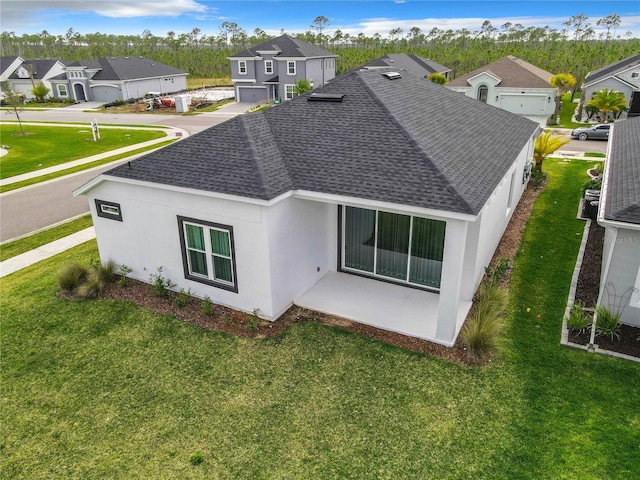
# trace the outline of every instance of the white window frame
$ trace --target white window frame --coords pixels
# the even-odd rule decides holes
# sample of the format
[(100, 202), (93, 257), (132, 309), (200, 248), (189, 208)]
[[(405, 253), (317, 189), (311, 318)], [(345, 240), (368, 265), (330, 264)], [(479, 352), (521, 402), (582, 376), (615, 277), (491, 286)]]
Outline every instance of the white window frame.
[[(186, 217), (178, 216), (179, 231), (184, 273), (186, 279), (198, 282), (237, 293), (238, 292), (237, 277), (237, 272), (235, 258), (235, 247), (232, 226), (219, 224)], [(186, 225), (202, 228), (205, 247), (204, 251), (196, 250), (200, 252), (205, 254), (207, 270), (207, 275), (192, 271), (191, 262), (188, 253), (189, 250), (195, 250), (187, 246)], [(229, 249), (230, 255), (228, 256), (212, 252), (210, 230), (221, 231), (227, 233), (229, 241)], [(232, 282), (215, 277), (215, 270), (213, 262), (213, 256), (228, 259), (231, 264), (231, 268)]]
[(515, 177), (516, 171), (514, 170), (511, 175), (511, 177), (509, 183), (509, 192), (507, 204), (506, 215), (508, 216), (512, 209), (513, 205), (513, 201), (515, 186)]
[(287, 84), (283, 87), (285, 87), (285, 100), (290, 100), (294, 98), (294, 97), (298, 95), (295, 91), (296, 85), (294, 84)]
[(265, 60), (265, 64), (264, 62), (265, 68), (265, 74), (269, 75), (273, 74), (274, 70), (273, 69), (273, 60)]
[(239, 60), (238, 63), (238, 73), (241, 75), (247, 75), (248, 73), (247, 63), (246, 60)]
[(287, 75), (291, 76), (295, 76), (296, 74), (296, 61), (287, 61)]
[[(57, 89), (57, 92), (59, 97), (68, 97), (68, 90), (67, 85), (63, 84), (58, 84), (56, 85)], [(64, 93), (61, 92), (61, 88), (65, 89), (64, 90)]]

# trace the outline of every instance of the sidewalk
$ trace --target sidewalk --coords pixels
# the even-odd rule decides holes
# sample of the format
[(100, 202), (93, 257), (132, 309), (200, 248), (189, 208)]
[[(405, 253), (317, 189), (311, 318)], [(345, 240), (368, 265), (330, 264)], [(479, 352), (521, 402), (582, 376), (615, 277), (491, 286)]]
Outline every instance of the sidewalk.
[(83, 230), (41, 246), (35, 249), (13, 257), (0, 263), (0, 278), (3, 277), (60, 253), (95, 238), (94, 226)]
[[(142, 128), (130, 127), (107, 126), (99, 128), (106, 129), (124, 129), (157, 130), (167, 132), (168, 136), (128, 146), (76, 160), (68, 162), (58, 165), (10, 177), (0, 180), (0, 186), (4, 186), (56, 172), (72, 168), (76, 166), (91, 163), (106, 158), (142, 148), (166, 141), (175, 138), (185, 138), (190, 135), (187, 131), (177, 127), (161, 128)], [(24, 125), (40, 125), (51, 126), (52, 124), (48, 123), (28, 122), (23, 122)], [(85, 128), (88, 126), (81, 124), (64, 124), (65, 127), (81, 127)]]

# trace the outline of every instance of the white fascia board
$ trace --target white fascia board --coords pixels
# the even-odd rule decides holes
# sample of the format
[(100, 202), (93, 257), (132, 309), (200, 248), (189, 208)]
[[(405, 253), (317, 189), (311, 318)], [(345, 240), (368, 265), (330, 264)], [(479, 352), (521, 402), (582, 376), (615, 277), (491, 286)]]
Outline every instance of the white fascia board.
[(610, 75), (610, 76), (605, 77), (595, 81), (583, 84), (583, 89), (585, 89), (607, 80), (614, 80), (624, 85), (634, 89), (638, 87), (625, 81), (621, 79), (614, 75)]
[(90, 88), (99, 87), (110, 87), (117, 88), (125, 82), (123, 81), (113, 81), (117, 83), (105, 83), (91, 82), (90, 87)]
[(501, 83), (502, 79), (486, 71), (482, 71), (484, 72), (481, 72), (468, 79), (467, 78), (467, 82), (471, 82), (470, 81), (479, 77), (483, 75), (486, 75), (494, 79), (499, 83), (497, 84)]
[(281, 61), (304, 61), (312, 59), (336, 58), (339, 56), (337, 55), (323, 55), (319, 56), (315, 56), (295, 57), (277, 57), (273, 59), (275, 59)]
[(262, 58), (261, 56), (248, 56), (244, 57), (236, 56), (230, 56), (232, 57), (227, 57), (228, 60), (247, 60), (249, 59), (258, 60)]
[[(162, 75), (158, 75), (151, 77), (139, 77), (128, 79), (119, 79), (119, 81), (125, 82), (142, 81), (156, 79), (165, 78), (178, 77), (185, 76), (187, 75), (186, 71), (185, 73), (173, 74)], [(117, 80), (112, 80), (115, 81)]]
[(232, 77), (232, 81), (235, 85), (235, 83), (249, 83), (254, 84), (258, 80), (254, 79), (233, 79)]
[(261, 55), (276, 55), (280, 53), (282, 51), (278, 50), (257, 50), (255, 51)]

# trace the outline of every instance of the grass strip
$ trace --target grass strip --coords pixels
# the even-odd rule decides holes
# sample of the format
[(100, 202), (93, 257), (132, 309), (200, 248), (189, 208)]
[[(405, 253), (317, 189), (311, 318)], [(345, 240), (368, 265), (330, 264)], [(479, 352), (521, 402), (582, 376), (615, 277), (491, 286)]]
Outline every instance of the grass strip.
[(585, 152), (584, 155), (585, 157), (604, 158), (606, 157), (606, 154), (598, 152)]
[[(102, 127), (130, 127), (138, 129), (170, 129), (174, 127), (162, 125), (140, 124), (120, 124), (100, 123), (99, 126)], [(73, 122), (51, 121), (24, 121), (22, 125), (27, 125), (31, 123), (35, 123), (50, 124), (54, 127), (56, 124), (67, 125), (83, 125), (85, 122)], [(2, 119), (2, 123), (9, 123), (18, 124), (18, 120), (8, 120)], [(86, 123), (88, 129), (91, 124)]]
[(4, 261), (11, 258), (49, 243), (89, 227), (93, 225), (91, 215), (88, 214), (79, 218), (34, 234), (27, 237), (0, 245), (0, 261)]
[(0, 186), (0, 194), (53, 179), (93, 168), (116, 161), (120, 159), (136, 155), (151, 150), (163, 147), (176, 141), (175, 139), (160, 142), (154, 145), (140, 148), (135, 150), (92, 162), (56, 172), (26, 180), (2, 186)]

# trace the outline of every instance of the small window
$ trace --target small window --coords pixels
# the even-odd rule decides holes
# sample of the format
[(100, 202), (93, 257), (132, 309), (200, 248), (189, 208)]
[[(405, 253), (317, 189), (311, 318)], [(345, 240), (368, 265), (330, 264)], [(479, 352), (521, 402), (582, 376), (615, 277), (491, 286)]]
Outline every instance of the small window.
[(178, 221), (180, 232), (180, 240), (185, 278), (227, 290), (237, 292), (236, 269), (234, 253), (233, 227), (179, 216)]
[(640, 77), (640, 73), (638, 72), (633, 72), (631, 76), (632, 78), (636, 78)]
[(120, 204), (100, 200), (96, 199), (95, 201), (97, 214), (99, 217), (106, 218), (122, 222), (123, 221), (121, 209)]
[(488, 87), (485, 85), (483, 85), (479, 87), (478, 91), (478, 95), (477, 99), (481, 101), (482, 102), (487, 103), (488, 93)]
[(287, 74), (290, 75), (295, 75), (296, 73), (296, 62), (294, 61), (288, 61), (287, 64)]
[(273, 61), (271, 60), (266, 60), (265, 63), (265, 74), (273, 74)]
[(290, 100), (296, 96), (297, 96), (296, 90), (296, 86), (294, 85), (285, 85), (285, 94), (286, 92), (285, 99)]
[(60, 84), (58, 84), (57, 87), (58, 92), (58, 96), (63, 97), (68, 97), (66, 85)]
[(242, 60), (238, 62), (238, 66), (239, 74), (243, 75), (247, 74), (247, 65), (246, 61), (242, 61)]

